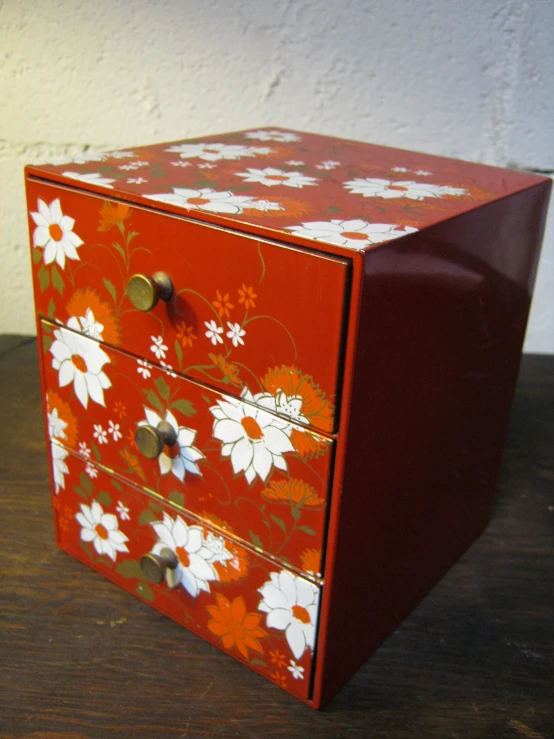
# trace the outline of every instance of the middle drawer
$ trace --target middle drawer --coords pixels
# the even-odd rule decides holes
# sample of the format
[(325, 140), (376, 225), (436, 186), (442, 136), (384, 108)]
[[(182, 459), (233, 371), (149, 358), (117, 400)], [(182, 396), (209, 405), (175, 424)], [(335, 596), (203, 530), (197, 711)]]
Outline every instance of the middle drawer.
[[(43, 321), (41, 325), (50, 437), (85, 457), (210, 522), (210, 524), (303, 572), (321, 576), (327, 502), (331, 481), (334, 441), (256, 406), (254, 396), (245, 391), (242, 400), (227, 396), (76, 333)], [(89, 464), (87, 474), (94, 478), (97, 469)]]

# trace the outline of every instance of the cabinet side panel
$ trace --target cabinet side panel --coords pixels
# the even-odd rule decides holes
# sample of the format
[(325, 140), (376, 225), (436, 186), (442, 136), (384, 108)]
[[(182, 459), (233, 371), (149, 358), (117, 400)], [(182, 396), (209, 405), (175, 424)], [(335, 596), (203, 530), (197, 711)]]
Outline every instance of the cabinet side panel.
[(418, 603), (485, 527), (490, 512), (517, 375), (551, 184), (543, 184), (368, 253), (366, 259), (341, 505), (329, 540), (325, 626), (319, 646), (318, 669), (322, 684), (317, 704), (325, 703)]

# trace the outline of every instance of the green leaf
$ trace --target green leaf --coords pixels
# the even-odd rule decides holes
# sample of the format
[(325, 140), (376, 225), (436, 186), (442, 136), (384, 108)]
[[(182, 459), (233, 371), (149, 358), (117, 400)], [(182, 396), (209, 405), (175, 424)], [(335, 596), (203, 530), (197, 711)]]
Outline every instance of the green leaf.
[(38, 248), (34, 247), (33, 247), (31, 252), (32, 256), (32, 260), (34, 264), (37, 264), (41, 261), (43, 252)]
[(270, 513), (270, 517), (273, 522), (282, 530), (285, 535), (287, 534), (287, 529), (286, 525), (282, 519)]
[(160, 400), (156, 393), (151, 389), (143, 389), (143, 391), (149, 404), (155, 408), (163, 416), (165, 412), (163, 405)]
[(62, 297), (64, 290), (64, 283), (63, 278), (59, 271), (55, 265), (53, 265), (51, 275), (52, 283), (54, 287)]
[(116, 572), (126, 578), (135, 578), (143, 581), (144, 577), (138, 560), (128, 559), (121, 562), (116, 566)]
[(202, 398), (207, 404), (211, 404), (213, 401), (212, 399), (207, 396), (208, 395), (203, 394), (202, 397)]
[(249, 530), (249, 532), (250, 538), (255, 547), (256, 547), (260, 549), (264, 549), (262, 541), (258, 535), (253, 532), (253, 531)]
[(56, 306), (54, 299), (50, 299), (47, 310), (47, 315), (49, 319), (50, 319), (54, 318), (55, 314)]
[(93, 559), (92, 553), (90, 548), (86, 543), (81, 540), (79, 540), (79, 545), (82, 550), (86, 553), (87, 557), (91, 560)]
[(299, 520), (300, 516), (301, 518), (301, 513), (300, 509), (295, 506), (291, 506), (291, 514), (294, 520)]
[(161, 504), (152, 499), (149, 499), (148, 504), (151, 509), (159, 513), (163, 511), (163, 508)]
[(264, 666), (262, 667), (267, 667), (266, 662), (263, 660), (258, 658), (254, 658), (250, 660), (250, 664), (255, 665)]
[(113, 487), (117, 490), (121, 492), (123, 491), (123, 487), (122, 486), (118, 481), (113, 478), (111, 478), (111, 483)]
[(43, 334), (42, 336), (43, 352), (45, 354), (48, 352), (53, 342), (53, 337), (48, 335)]
[(184, 494), (178, 491), (171, 491), (168, 496), (169, 501), (181, 507), (185, 507), (185, 499)]
[(137, 585), (136, 590), (137, 594), (145, 600), (149, 602), (153, 601), (154, 595), (151, 588), (144, 582), (141, 582)]
[(168, 401), (170, 396), (170, 390), (164, 378), (159, 376), (154, 383), (160, 395), (163, 400)]
[(80, 497), (88, 501), (89, 497), (85, 491), (79, 486), (73, 488), (74, 492)]
[(316, 533), (313, 529), (307, 526), (303, 525), (302, 526), (298, 526), (296, 530), (301, 531), (307, 534), (307, 535), (314, 536)]
[(180, 367), (182, 366), (182, 362), (183, 354), (180, 342), (176, 339), (174, 344), (177, 357), (178, 358), (179, 366)]
[(115, 250), (121, 255), (124, 261), (126, 261), (126, 255), (125, 251), (121, 245), (115, 242), (112, 245)]
[(90, 446), (91, 446), (92, 451), (98, 461), (102, 460), (101, 459), (101, 454), (96, 444), (91, 442)]
[(87, 492), (90, 496), (93, 492), (93, 485), (91, 480), (86, 474), (82, 472), (80, 475), (80, 481), (81, 485)]
[(192, 403), (185, 399), (181, 398), (174, 401), (171, 405), (171, 407), (177, 409), (181, 413), (186, 416), (191, 416), (197, 413)]
[(135, 237), (139, 235), (139, 232), (133, 231), (127, 235), (127, 244), (129, 244)]
[(103, 281), (104, 285), (112, 298), (113, 302), (116, 303), (116, 291), (115, 287), (111, 281), (106, 278), (103, 278)]
[(149, 509), (145, 509), (139, 516), (139, 525), (147, 525), (159, 519), (153, 511)]
[(41, 292), (42, 294), (49, 288), (50, 284), (50, 273), (46, 268), (44, 264), (42, 264), (39, 269), (37, 275)]
[(96, 498), (98, 502), (105, 506), (111, 506), (112, 504), (112, 499), (108, 492), (104, 491), (100, 491)]

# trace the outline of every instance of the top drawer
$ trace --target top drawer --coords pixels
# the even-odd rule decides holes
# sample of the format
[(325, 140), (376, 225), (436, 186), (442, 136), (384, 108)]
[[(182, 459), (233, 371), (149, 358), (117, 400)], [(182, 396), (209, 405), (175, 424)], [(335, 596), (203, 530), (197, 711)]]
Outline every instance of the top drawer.
[[(349, 261), (276, 243), (64, 187), (28, 179), (27, 192), (37, 310), (45, 316), (113, 346), (117, 346), (238, 397), (245, 386), (254, 394), (256, 401), (287, 417), (329, 433), (335, 430), (345, 303), (349, 281)], [(175, 292), (167, 303), (161, 300), (147, 313), (134, 308), (126, 291), (129, 280), (136, 272), (149, 276), (159, 271), (169, 275)]]

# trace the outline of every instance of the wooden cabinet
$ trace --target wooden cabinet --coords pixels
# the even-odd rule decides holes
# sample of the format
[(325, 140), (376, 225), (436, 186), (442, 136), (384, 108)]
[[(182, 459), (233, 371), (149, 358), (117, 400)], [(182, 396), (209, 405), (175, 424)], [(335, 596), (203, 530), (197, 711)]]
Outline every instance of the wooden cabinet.
[(58, 546), (313, 706), (321, 707), (409, 612), (487, 524), (522, 346), (550, 186), (546, 178), (414, 153), (278, 129), (262, 129), (98, 155), (71, 163), (27, 167), (26, 182), (46, 426), (49, 442)]

